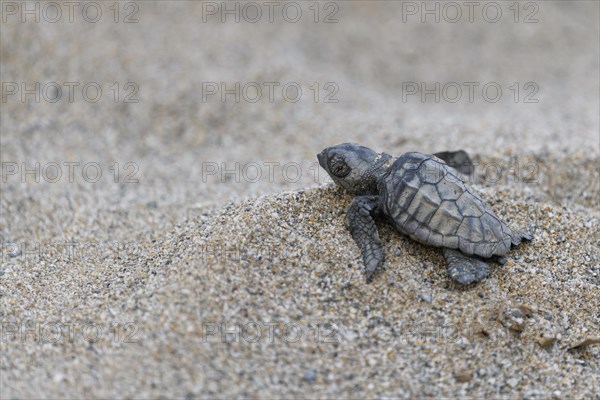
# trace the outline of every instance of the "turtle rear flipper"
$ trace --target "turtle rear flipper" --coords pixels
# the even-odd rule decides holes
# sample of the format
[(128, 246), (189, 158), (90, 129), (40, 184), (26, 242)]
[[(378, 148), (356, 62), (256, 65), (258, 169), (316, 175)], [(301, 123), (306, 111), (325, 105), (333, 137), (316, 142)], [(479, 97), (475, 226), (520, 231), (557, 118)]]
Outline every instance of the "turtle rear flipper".
[(384, 250), (378, 235), (377, 228), (373, 216), (378, 212), (379, 196), (359, 196), (346, 208), (348, 227), (351, 235), (361, 251), (365, 268), (366, 281), (370, 284), (377, 269), (382, 265), (384, 257)]
[(450, 277), (455, 281), (463, 285), (465, 285), (481, 281), (489, 275), (489, 268), (488, 264), (474, 256), (469, 256), (464, 254), (459, 251), (447, 248), (443, 248), (443, 252), (448, 264), (447, 270)]
[(511, 237), (511, 246), (514, 247), (518, 246), (523, 240), (525, 241), (529, 241), (533, 240), (533, 236), (530, 232), (524, 231), (516, 231)]

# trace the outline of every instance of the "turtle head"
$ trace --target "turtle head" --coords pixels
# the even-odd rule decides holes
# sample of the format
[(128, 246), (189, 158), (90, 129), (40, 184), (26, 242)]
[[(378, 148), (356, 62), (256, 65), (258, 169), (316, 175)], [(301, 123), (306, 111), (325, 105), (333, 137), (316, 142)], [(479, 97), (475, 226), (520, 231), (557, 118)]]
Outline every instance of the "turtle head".
[(326, 170), (335, 183), (355, 195), (372, 195), (377, 194), (377, 183), (384, 170), (381, 166), (392, 157), (385, 153), (377, 153), (371, 149), (357, 144), (345, 143), (324, 149), (317, 157), (322, 168)]

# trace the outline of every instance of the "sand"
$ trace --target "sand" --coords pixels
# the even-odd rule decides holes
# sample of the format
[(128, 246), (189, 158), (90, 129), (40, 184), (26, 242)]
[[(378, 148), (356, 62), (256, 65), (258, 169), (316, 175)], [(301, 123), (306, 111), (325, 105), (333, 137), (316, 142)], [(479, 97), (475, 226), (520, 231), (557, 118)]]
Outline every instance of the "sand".
[[(34, 96), (6, 95), (1, 104), (2, 176), (0, 231), (3, 252), (0, 273), (0, 394), (2, 398), (201, 398), (230, 397), (409, 398), (414, 397), (597, 398), (600, 387), (600, 312), (600, 237), (598, 232), (600, 165), (598, 2), (536, 2), (538, 23), (523, 23), (533, 9), (521, 8), (517, 23), (507, 2), (500, 21), (420, 22), (418, 14), (402, 21), (402, 2), (337, 3), (336, 24), (321, 21), (334, 9), (321, 2), (318, 24), (309, 3), (298, 2), (304, 17), (295, 24), (281, 18), (221, 23), (201, 2), (140, 2), (135, 24), (122, 21), (133, 9), (121, 4), (118, 24), (109, 3), (101, 3), (102, 19), (92, 24), (75, 13), (74, 22), (25, 21), (9, 12), (0, 29), (1, 81), (49, 88), (36, 104)], [(492, 264), (490, 278), (474, 286), (460, 287), (448, 280), (441, 251), (410, 241), (385, 224), (379, 225), (387, 256), (385, 268), (369, 286), (364, 282), (359, 251), (344, 226), (344, 208), (352, 201), (319, 170), (315, 155), (324, 147), (349, 140), (392, 154), (466, 149), (478, 164), (470, 183), (510, 227), (531, 229), (536, 239), (510, 253), (506, 265)], [(472, 103), (465, 97), (456, 102), (405, 94), (412, 83), (472, 83), (500, 85), (503, 94), (497, 102), (487, 101), (478, 90)], [(207, 95), (207, 82), (228, 85), (271, 82), (301, 85), (302, 95), (295, 104), (275, 90), (274, 101)], [(100, 100), (91, 103), (76, 89), (73, 103), (64, 97), (52, 104), (53, 82), (97, 83), (103, 91)]]

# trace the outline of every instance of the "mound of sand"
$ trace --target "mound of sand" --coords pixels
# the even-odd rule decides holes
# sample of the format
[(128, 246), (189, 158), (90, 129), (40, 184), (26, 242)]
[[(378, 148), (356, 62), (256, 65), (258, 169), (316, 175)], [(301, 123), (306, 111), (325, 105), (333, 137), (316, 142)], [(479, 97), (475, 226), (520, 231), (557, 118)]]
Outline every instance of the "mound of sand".
[[(460, 287), (448, 280), (441, 251), (411, 241), (384, 224), (379, 230), (387, 252), (386, 269), (368, 286), (364, 281), (359, 252), (344, 226), (344, 207), (353, 199), (332, 186), (266, 196), (229, 205), (184, 219), (174, 228), (145, 237), (136, 251), (109, 252), (94, 260), (67, 260), (62, 253), (36, 263), (23, 256), (13, 257), (4, 271), (2, 301), (11, 314), (4, 322), (3, 397), (14, 395), (62, 397), (250, 396), (255, 397), (301, 396), (328, 397), (494, 396), (559, 397), (575, 393), (590, 398), (600, 391), (598, 379), (600, 348), (596, 345), (571, 347), (600, 336), (599, 257), (597, 221), (585, 207), (574, 209), (529, 201), (539, 195), (501, 185), (477, 186), (482, 195), (511, 227), (529, 227), (536, 239), (510, 253), (507, 265), (493, 265), (490, 279), (470, 287)], [(20, 321), (55, 321), (55, 325), (26, 323)]]

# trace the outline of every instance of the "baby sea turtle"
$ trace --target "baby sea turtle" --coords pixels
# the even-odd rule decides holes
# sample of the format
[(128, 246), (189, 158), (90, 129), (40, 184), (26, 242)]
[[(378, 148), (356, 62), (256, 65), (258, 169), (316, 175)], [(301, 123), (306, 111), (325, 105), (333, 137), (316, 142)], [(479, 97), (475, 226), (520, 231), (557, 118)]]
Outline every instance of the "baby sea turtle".
[(355, 144), (346, 143), (327, 148), (317, 155), (320, 164), (337, 184), (357, 196), (346, 210), (348, 229), (361, 251), (364, 262), (367, 282), (371, 281), (375, 272), (383, 263), (384, 250), (378, 235), (374, 217), (383, 213), (398, 231), (421, 243), (442, 248), (448, 265), (449, 277), (463, 285), (481, 281), (489, 274), (488, 264), (481, 259), (490, 258), (502, 262), (502, 257), (523, 240), (533, 239), (531, 233), (520, 231), (513, 232), (505, 223), (501, 221), (473, 190), (461, 179), (459, 170), (464, 173), (468, 172), (472, 164), (465, 151), (437, 153), (433, 155), (411, 152), (395, 158), (386, 153), (378, 153), (366, 147)]

